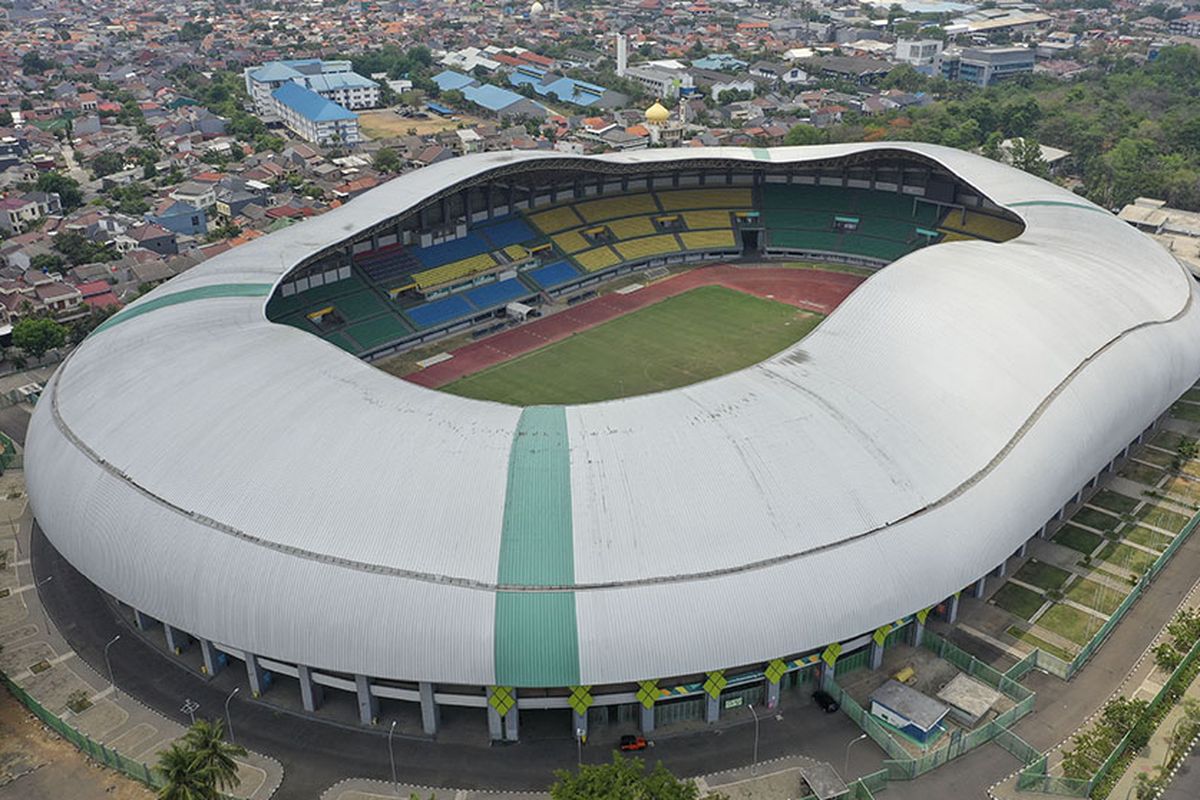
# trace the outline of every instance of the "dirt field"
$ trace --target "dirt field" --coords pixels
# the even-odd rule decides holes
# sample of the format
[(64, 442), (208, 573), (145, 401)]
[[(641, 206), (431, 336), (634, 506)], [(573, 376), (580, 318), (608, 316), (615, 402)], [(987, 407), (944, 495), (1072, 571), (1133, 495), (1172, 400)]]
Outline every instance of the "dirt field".
[(456, 115), (455, 119), (447, 119), (430, 115), (429, 119), (415, 119), (402, 117), (389, 110), (362, 112), (359, 116), (360, 129), (366, 137), (372, 139), (392, 138), (408, 135), (411, 129), (415, 129), (416, 136), (456, 129), (463, 125), (472, 126), (483, 121), (477, 117), (466, 114)]
[(89, 760), (73, 746), (46, 729), (6, 691), (0, 688), (0, 800), (56, 800), (68, 798), (74, 800), (153, 800), (155, 794), (141, 784), (126, 778)]

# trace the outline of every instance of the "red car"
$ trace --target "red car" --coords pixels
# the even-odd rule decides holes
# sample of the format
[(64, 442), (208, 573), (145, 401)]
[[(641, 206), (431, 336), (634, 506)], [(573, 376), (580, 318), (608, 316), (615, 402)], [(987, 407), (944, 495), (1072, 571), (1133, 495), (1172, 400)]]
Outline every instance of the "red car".
[(627, 752), (645, 750), (648, 746), (647, 741), (644, 737), (631, 735), (625, 735), (620, 738), (619, 750)]

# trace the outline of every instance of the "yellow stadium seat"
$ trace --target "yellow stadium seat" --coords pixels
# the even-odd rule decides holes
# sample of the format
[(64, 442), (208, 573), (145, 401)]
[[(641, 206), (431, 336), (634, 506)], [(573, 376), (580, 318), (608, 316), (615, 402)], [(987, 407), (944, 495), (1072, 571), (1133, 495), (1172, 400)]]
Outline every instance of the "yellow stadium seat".
[(731, 230), (713, 230), (709, 231), (700, 231), (686, 232), (679, 234), (685, 250), (702, 250), (731, 249), (736, 247), (734, 235)]
[(1006, 241), (1019, 235), (1023, 229), (1020, 224), (988, 214), (972, 211), (963, 212), (951, 210), (943, 220), (941, 230), (945, 232), (956, 232), (966, 234), (972, 238), (982, 238), (998, 242)]
[(645, 237), (624, 242), (617, 243), (615, 247), (625, 261), (633, 261), (669, 253), (680, 252), (680, 247), (674, 235), (668, 234), (660, 234), (660, 235)]
[(729, 187), (725, 188), (703, 188), (668, 191), (658, 193), (659, 200), (664, 210), (670, 211), (711, 208), (744, 209), (753, 207), (752, 189), (746, 187)]
[(731, 224), (730, 217), (730, 210), (710, 210), (706, 211), (691, 211), (681, 214), (688, 229), (693, 230), (699, 230), (717, 228), (730, 228)]
[(592, 246), (577, 230), (568, 230), (551, 236), (552, 240), (563, 252), (570, 254), (587, 249)]
[(439, 285), (483, 271), (497, 265), (496, 259), (490, 254), (484, 253), (437, 267), (432, 269), (416, 273), (411, 277), (421, 291)]
[(503, 251), (512, 262), (523, 260), (529, 256), (529, 251), (521, 245), (517, 244), (506, 246)]
[(658, 232), (650, 216), (639, 216), (613, 220), (608, 223), (608, 228), (618, 240), (623, 240), (652, 235)]
[(552, 233), (578, 226), (582, 221), (570, 205), (553, 208), (528, 215), (529, 221), (544, 233)]
[(578, 203), (574, 207), (585, 221), (594, 223), (629, 215), (654, 213), (659, 210), (653, 195), (649, 193), (643, 193), (599, 198)]
[(574, 258), (579, 265), (589, 272), (595, 272), (619, 263), (621, 259), (607, 246), (602, 246), (576, 254)]

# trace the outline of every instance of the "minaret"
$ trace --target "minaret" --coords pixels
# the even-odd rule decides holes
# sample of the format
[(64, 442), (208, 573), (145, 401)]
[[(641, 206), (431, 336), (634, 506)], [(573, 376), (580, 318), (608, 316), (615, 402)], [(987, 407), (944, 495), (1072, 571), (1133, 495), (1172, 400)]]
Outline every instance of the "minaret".
[(616, 74), (621, 77), (624, 77), (627, 67), (627, 43), (626, 38), (623, 33), (617, 33), (616, 38)]

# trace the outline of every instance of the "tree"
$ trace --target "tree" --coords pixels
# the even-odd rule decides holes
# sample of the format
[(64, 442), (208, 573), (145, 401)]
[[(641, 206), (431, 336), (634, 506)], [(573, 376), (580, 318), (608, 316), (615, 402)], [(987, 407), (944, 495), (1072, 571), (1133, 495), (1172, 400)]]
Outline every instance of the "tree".
[(222, 792), (235, 788), (240, 784), (235, 757), (247, 755), (247, 751), (243, 747), (224, 741), (223, 722), (200, 719), (192, 724), (183, 738), (184, 744), (193, 755), (198, 766), (210, 787)]
[(43, 272), (50, 272), (48, 271), (60, 272), (65, 264), (64, 259), (59, 255), (51, 253), (39, 253), (31, 258), (30, 263), (30, 268), (36, 271)]
[(77, 231), (67, 230), (55, 235), (52, 246), (60, 253), (73, 265), (77, 265), (94, 262), (115, 260), (117, 256), (108, 246), (96, 244)]
[(165, 783), (158, 793), (159, 800), (210, 800), (213, 794), (204, 774), (200, 767), (195, 753), (191, 752), (185, 745), (174, 743), (166, 750), (158, 752), (157, 768)]
[(376, 170), (385, 173), (393, 173), (397, 172), (401, 169), (402, 165), (401, 159), (394, 149), (385, 147), (378, 150), (373, 159), (373, 165)]
[(22, 56), (21, 61), (22, 71), (26, 74), (41, 74), (56, 67), (56, 63), (43, 57), (36, 51), (29, 51)]
[(77, 181), (68, 176), (55, 171), (40, 174), (34, 187), (39, 191), (58, 194), (64, 210), (71, 210), (83, 206), (83, 196)]
[(96, 156), (91, 163), (91, 167), (94, 177), (99, 178), (121, 171), (124, 167), (124, 159), (121, 154), (111, 151), (104, 151)]
[[(614, 751), (612, 763), (596, 765), (581, 765), (575, 771), (565, 770), (555, 771), (556, 781), (550, 788), (551, 800), (697, 800), (699, 793), (697, 786), (691, 781), (680, 781), (659, 762), (648, 774), (643, 762), (637, 758), (626, 759)], [(720, 795), (708, 795), (706, 800), (717, 800)]]
[(1014, 167), (1043, 178), (1048, 177), (1049, 173), (1048, 166), (1042, 156), (1041, 147), (1037, 140), (1030, 137), (1012, 139), (1010, 146), (1010, 161)]
[(981, 148), (981, 155), (992, 160), (999, 161), (1004, 161), (1003, 152), (1000, 146), (1003, 139), (1003, 134), (999, 131), (992, 131), (986, 138)]
[(0, 110), (0, 127), (11, 127), (14, 123), (13, 115), (7, 110)]
[(48, 318), (27, 318), (17, 322), (12, 331), (12, 344), (36, 359), (40, 359), (50, 350), (63, 346), (66, 340), (67, 328)]
[(823, 131), (811, 125), (805, 124), (799, 124), (792, 127), (789, 131), (784, 140), (784, 145), (810, 145), (823, 143), (826, 137)]

